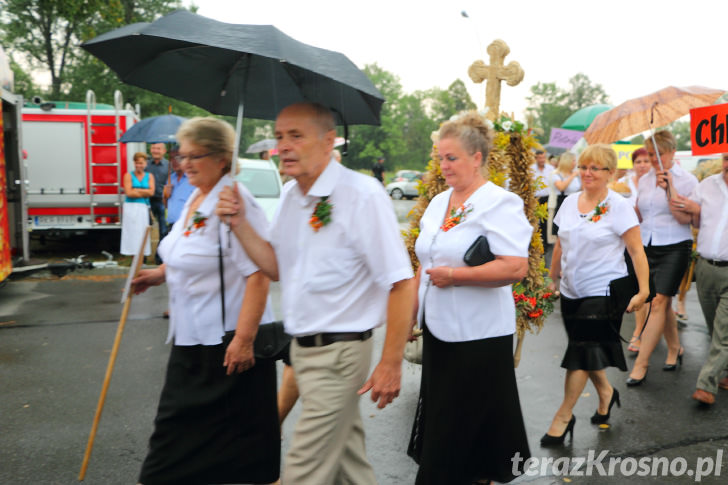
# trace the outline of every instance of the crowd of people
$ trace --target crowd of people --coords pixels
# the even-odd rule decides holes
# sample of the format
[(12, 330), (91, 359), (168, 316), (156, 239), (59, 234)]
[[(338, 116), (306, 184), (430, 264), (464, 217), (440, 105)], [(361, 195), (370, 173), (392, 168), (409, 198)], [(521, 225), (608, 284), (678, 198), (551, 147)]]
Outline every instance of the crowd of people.
[[(169, 295), (169, 334), (172, 349), (140, 483), (229, 483), (374, 484), (377, 480), (367, 457), (359, 400), (366, 392), (381, 409), (399, 396), (404, 345), (417, 326), (424, 332), (420, 390), (407, 452), (419, 465), (416, 484), (509, 482), (518, 475), (530, 455), (512, 357), (516, 312), (510, 285), (526, 276), (532, 231), (518, 196), (490, 182), (485, 169), (494, 133), (479, 113), (466, 113), (441, 125), (437, 145), (440, 168), (449, 189), (433, 198), (422, 217), (415, 251), (419, 266), (414, 273), (390, 201), (379, 180), (345, 168), (334, 154), (335, 122), (329, 109), (311, 102), (284, 107), (274, 123), (281, 172), (288, 177), (275, 219), (270, 224), (253, 197), (230, 173), (235, 135), (228, 123), (211, 118), (194, 118), (181, 125), (170, 166), (162, 176), (164, 146), (153, 146), (152, 157), (136, 153), (134, 171), (125, 175), (124, 237), (139, 250), (140, 231), (150, 224), (150, 214), (160, 223), (159, 266), (144, 268), (133, 281), (135, 293), (166, 283)], [(553, 226), (541, 225), (544, 248), (554, 238), (550, 268), (551, 291), (558, 292), (567, 342), (561, 366), (566, 369), (563, 400), (541, 441), (542, 446), (560, 446), (575, 428), (574, 406), (590, 380), (598, 397), (591, 424), (606, 424), (621, 395), (605, 374), (608, 366), (628, 371), (620, 335), (624, 312), (637, 312), (637, 326), (629, 348), (638, 354), (625, 385), (633, 387), (645, 383), (650, 355), (663, 335), (669, 349), (663, 371), (676, 370), (683, 356), (671, 302), (688, 264), (691, 226), (699, 228), (697, 288), (712, 340), (709, 358), (698, 379), (694, 399), (712, 405), (718, 387), (728, 388), (728, 307), (728, 154), (723, 157), (723, 171), (701, 182), (672, 162), (676, 145), (670, 132), (661, 131), (632, 155), (633, 171), (618, 175), (616, 152), (608, 145), (588, 146), (579, 156), (563, 153), (553, 168), (543, 151), (534, 153), (533, 176), (544, 181), (535, 197), (552, 208)], [(280, 281), (283, 327), (292, 340), (276, 356), (262, 355), (257, 347), (277, 343), (268, 293), (270, 281)], [(280, 425), (300, 395), (301, 412), (281, 468)], [(380, 357), (370, 374), (373, 329), (387, 324)], [(275, 359), (285, 359), (283, 384), (277, 397)], [(625, 301), (617, 302), (616, 283), (631, 284)], [(159, 215), (153, 205), (158, 191), (167, 213)], [(629, 188), (629, 194), (612, 190), (618, 182)], [(654, 289), (650, 312), (643, 311)], [(523, 458), (516, 467), (511, 458), (517, 455)]]

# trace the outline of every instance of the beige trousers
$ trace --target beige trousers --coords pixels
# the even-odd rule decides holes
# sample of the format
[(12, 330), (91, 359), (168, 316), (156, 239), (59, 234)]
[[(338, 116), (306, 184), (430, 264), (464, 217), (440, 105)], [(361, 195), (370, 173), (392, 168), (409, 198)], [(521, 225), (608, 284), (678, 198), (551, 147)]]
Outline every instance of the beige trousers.
[(299, 347), (294, 338), (291, 347), (291, 358), (301, 397), (302, 411), (294, 430), (291, 446), (287, 454), (281, 482), (285, 485), (336, 485), (343, 484), (362, 485), (377, 484), (374, 472), (366, 457), (364, 433), (357, 392), (367, 379), (370, 365), (373, 342), (371, 338), (365, 341), (339, 342), (321, 347)]

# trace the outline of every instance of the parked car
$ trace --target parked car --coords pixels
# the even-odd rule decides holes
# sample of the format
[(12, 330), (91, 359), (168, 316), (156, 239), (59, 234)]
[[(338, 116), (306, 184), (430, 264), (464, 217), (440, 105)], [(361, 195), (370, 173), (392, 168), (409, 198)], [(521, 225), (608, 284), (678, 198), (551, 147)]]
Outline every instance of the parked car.
[(394, 182), (411, 181), (417, 177), (422, 175), (421, 171), (411, 170), (398, 170), (390, 182)]
[(423, 175), (422, 172), (410, 170), (401, 170), (396, 173), (393, 181), (386, 186), (386, 190), (392, 199), (399, 200), (403, 198), (416, 198), (419, 194), (418, 189), (418, 185), (421, 180)]
[(247, 187), (263, 209), (269, 221), (271, 221), (275, 213), (281, 195), (282, 185), (280, 175), (277, 167), (273, 161), (269, 160), (246, 159), (240, 158), (238, 160), (239, 173), (235, 177)]

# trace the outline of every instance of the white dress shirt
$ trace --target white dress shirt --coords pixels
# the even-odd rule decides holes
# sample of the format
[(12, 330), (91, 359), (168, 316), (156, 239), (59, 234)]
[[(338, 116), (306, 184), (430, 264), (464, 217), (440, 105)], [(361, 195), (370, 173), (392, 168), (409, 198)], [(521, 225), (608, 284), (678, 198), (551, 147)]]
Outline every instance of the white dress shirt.
[(697, 246), (697, 251), (702, 257), (715, 260), (728, 261), (728, 186), (725, 181), (723, 172), (710, 176), (701, 181), (689, 198), (701, 205), (700, 224)]
[[(225, 285), (225, 331), (235, 330), (242, 304), (247, 278), (259, 269), (247, 256), (237, 239), (219, 219), (214, 212), (222, 187), (232, 185), (232, 179), (227, 175), (222, 177), (200, 205), (197, 212), (206, 219), (203, 227), (192, 228), (194, 215), (185, 223), (190, 203), (196, 199), (200, 189), (195, 189), (185, 204), (179, 218), (168, 235), (159, 244), (159, 253), (166, 266), (165, 276), (169, 295), (169, 329), (167, 343), (173, 339), (176, 346), (221, 344), (223, 333), (218, 250), (218, 233), (222, 242), (223, 273)], [(238, 190), (245, 202), (245, 216), (262, 237), (268, 238), (268, 224), (264, 212), (244, 185), (237, 182)], [(268, 323), (274, 319), (271, 306), (268, 300), (261, 322)]]
[[(286, 184), (271, 230), (271, 242), (276, 252), (282, 293), (282, 304), (286, 332), (296, 337), (327, 332), (363, 332), (384, 323), (389, 293), (394, 283), (413, 277), (410, 259), (403, 242), (392, 204), (383, 187), (377, 180), (346, 168), (332, 159), (310, 189), (307, 195), (303, 195), (296, 180)], [(316, 232), (309, 223), (316, 205), (325, 195), (332, 206), (331, 221)]]
[(559, 228), (558, 236), (562, 250), (561, 263), (561, 278), (560, 292), (565, 296), (573, 299), (594, 296), (604, 296), (609, 294), (609, 281), (628, 275), (624, 254), (625, 245), (622, 235), (631, 228), (640, 224), (633, 208), (629, 201), (610, 189), (605, 200), (609, 209), (595, 222), (589, 220), (593, 213), (581, 214), (578, 209), (578, 199), (581, 193), (572, 194), (566, 198), (554, 220)]
[(544, 197), (549, 196), (550, 190), (549, 186), (550, 176), (555, 169), (550, 163), (546, 163), (543, 170), (539, 169), (538, 164), (534, 163), (530, 167), (534, 174), (534, 178), (537, 179), (541, 176), (544, 187), (536, 191), (534, 195), (536, 197)]
[(465, 206), (472, 209), (461, 222), (447, 231), (441, 230), (453, 190), (448, 190), (434, 197), (420, 220), (420, 233), (414, 248), (422, 269), (418, 291), (419, 305), (418, 322), (422, 323), (423, 319), (434, 336), (441, 340), (450, 342), (467, 341), (513, 334), (515, 330), (515, 308), (511, 285), (494, 288), (474, 286), (453, 286), (439, 288), (431, 284), (425, 270), (438, 266), (461, 267), (466, 265), (463, 258), (467, 250), (479, 236), (483, 235), (487, 238), (492, 254), (499, 256), (528, 257), (528, 250), (533, 230), (524, 213), (522, 200), (517, 196), (488, 181), (476, 190), (466, 201)]
[[(638, 184), (638, 194), (637, 207), (642, 218), (641, 231), (643, 245), (663, 246), (673, 244), (692, 239), (692, 234), (689, 224), (680, 224), (673, 216), (670, 210), (666, 190), (656, 185), (656, 171), (652, 167), (649, 172), (640, 178)], [(699, 182), (695, 176), (681, 168), (678, 164), (674, 164), (669, 170), (672, 175), (673, 185), (672, 190), (676, 190), (679, 195), (688, 196)]]

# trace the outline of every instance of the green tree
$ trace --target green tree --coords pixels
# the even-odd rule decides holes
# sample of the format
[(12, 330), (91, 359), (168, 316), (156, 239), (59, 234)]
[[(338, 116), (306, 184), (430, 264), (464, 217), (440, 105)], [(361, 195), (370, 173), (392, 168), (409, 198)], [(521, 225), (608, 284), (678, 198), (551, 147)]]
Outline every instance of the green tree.
[(476, 109), (476, 105), (472, 100), (462, 80), (457, 79), (449, 86), (447, 90), (442, 90), (438, 88), (433, 88), (427, 92), (427, 96), (431, 99), (430, 106), (431, 116), (435, 122), (440, 123), (448, 119), (453, 115), (462, 111)]
[(690, 121), (674, 121), (668, 128), (672, 133), (676, 140), (677, 146), (677, 150), (691, 150), (691, 142)]
[(594, 84), (585, 74), (579, 73), (569, 79), (569, 89), (561, 89), (554, 83), (538, 83), (530, 88), (531, 96), (527, 97), (529, 105), (526, 109), (527, 116), (534, 121), (538, 139), (542, 144), (546, 144), (550, 137), (551, 128), (560, 127), (569, 116), (580, 109), (595, 104), (608, 103), (608, 96), (600, 84)]
[(68, 75), (86, 54), (81, 51), (79, 43), (100, 33), (130, 22), (151, 20), (157, 15), (166, 13), (183, 5), (180, 0), (0, 0), (0, 39), (10, 52), (20, 55), (32, 68), (50, 73), (52, 87), (47, 95), (54, 99), (61, 99), (68, 89), (68, 78), (78, 80), (79, 75)]
[(14, 74), (14, 93), (22, 95), (26, 100), (38, 93), (38, 89), (31, 77), (18, 63), (11, 59), (10, 62), (10, 67)]
[(381, 126), (358, 125), (349, 128), (349, 154), (343, 161), (348, 167), (356, 169), (368, 169), (378, 157), (382, 156), (386, 159), (385, 164), (385, 170), (390, 171), (394, 168), (396, 161), (404, 152), (397, 110), (402, 96), (402, 87), (398, 77), (375, 64), (365, 65), (363, 70), (385, 99), (381, 112)]

